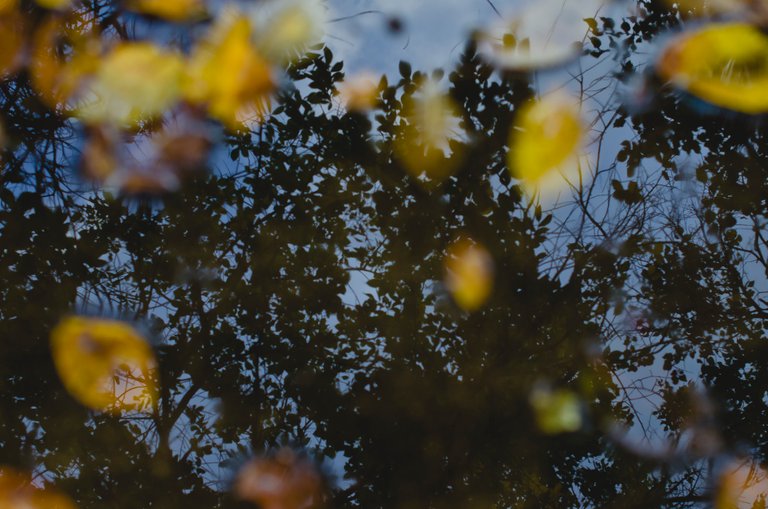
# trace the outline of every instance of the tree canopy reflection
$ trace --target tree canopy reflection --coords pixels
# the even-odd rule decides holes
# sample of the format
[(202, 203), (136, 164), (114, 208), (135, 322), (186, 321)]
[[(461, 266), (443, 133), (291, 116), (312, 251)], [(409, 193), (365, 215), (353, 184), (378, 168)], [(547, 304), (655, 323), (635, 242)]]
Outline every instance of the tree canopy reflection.
[[(688, 12), (642, 0), (635, 16), (590, 19), (585, 51), (567, 82), (578, 90), (590, 158), (575, 157), (580, 169), (552, 198), (510, 173), (510, 142), (520, 113), (541, 99), (533, 73), (494, 69), (469, 39), (454, 69), (418, 71), (402, 61), (397, 78), (369, 80), (353, 107), (344, 107), (345, 66), (322, 44), (284, 64), (285, 80), (268, 99), (261, 92), (277, 83), (242, 78), (233, 97), (219, 81), (218, 44), (239, 44), (237, 21), (199, 57), (205, 102), (188, 99), (172, 116), (124, 129), (75, 120), (57, 96), (46, 98), (36, 88), (34, 67), (17, 67), (0, 85), (4, 138), (0, 219), (0, 459), (0, 497), (65, 496), (81, 507), (262, 507), (280, 509), (309, 506), (385, 508), (546, 507), (764, 507), (768, 358), (766, 351), (768, 248), (766, 229), (766, 131), (762, 117), (724, 111), (660, 80), (646, 54), (655, 40), (688, 23)], [(51, 332), (81, 314), (101, 325), (126, 322), (152, 344), (158, 372), (141, 374), (158, 394), (124, 412), (91, 410), (68, 391), (51, 350)], [(138, 23), (117, 4), (85, 1), (94, 32), (124, 42), (144, 38), (163, 8)], [(49, 12), (24, 1), (19, 8), (29, 35), (49, 21)], [(239, 64), (258, 76), (258, 46), (242, 38)], [(414, 116), (432, 83), (438, 109)], [(35, 477), (23, 490), (6, 487), (19, 471)], [(99, 358), (100, 338), (76, 346)], [(154, 155), (138, 164), (140, 150), (116, 149), (132, 142)], [(247, 105), (259, 121), (243, 124), (237, 113)], [(100, 178), (120, 165), (123, 181)], [(179, 39), (198, 26), (180, 26)], [(250, 475), (280, 478), (272, 485)]]

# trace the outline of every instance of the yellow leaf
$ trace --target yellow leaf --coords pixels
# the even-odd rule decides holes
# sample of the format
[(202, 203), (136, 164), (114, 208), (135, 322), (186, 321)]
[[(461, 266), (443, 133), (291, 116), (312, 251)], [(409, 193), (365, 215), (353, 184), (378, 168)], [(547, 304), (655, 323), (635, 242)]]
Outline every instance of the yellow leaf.
[(89, 123), (107, 122), (129, 126), (141, 121), (156, 118), (176, 103), (180, 97), (183, 76), (184, 62), (181, 56), (175, 53), (162, 50), (148, 42), (126, 42), (118, 45), (105, 56), (93, 79), (88, 85), (82, 102), (78, 109), (78, 115)]
[(464, 238), (456, 241), (449, 248), (445, 260), (445, 284), (459, 307), (469, 312), (479, 309), (486, 301), (491, 293), (493, 285), (493, 261), (487, 250), (481, 245), (469, 239)]
[(0, 0), (0, 15), (10, 13), (17, 9), (18, 5), (18, 0)]
[(251, 40), (251, 26), (247, 19), (232, 11), (228, 11), (221, 16), (207, 38), (196, 47), (191, 56), (188, 68), (188, 78), (185, 84), (184, 95), (191, 102), (205, 105), (211, 117), (215, 118), (231, 129), (235, 129), (242, 126), (244, 122), (261, 120), (268, 112), (270, 96), (276, 87), (269, 64), (257, 51)]
[(284, 448), (277, 452), (274, 457), (256, 458), (245, 464), (238, 474), (234, 487), (236, 495), (242, 499), (256, 504), (263, 509), (313, 509), (321, 506), (323, 498), (323, 485), (322, 480), (317, 470), (311, 462), (300, 457), (290, 449)]
[(19, 11), (14, 6), (10, 5), (0, 10), (0, 78), (5, 77), (16, 71), (22, 62), (22, 50), (24, 43), (24, 19)]
[(134, 11), (172, 21), (184, 21), (199, 18), (205, 15), (206, 11), (203, 0), (131, 0), (128, 4), (128, 8)]
[(733, 462), (726, 467), (719, 477), (715, 500), (715, 509), (751, 509), (757, 507), (765, 507), (768, 500), (768, 472), (752, 459), (740, 459)]
[(75, 504), (67, 496), (52, 489), (42, 489), (33, 485), (29, 476), (8, 467), (0, 467), (0, 509), (75, 509)]
[(62, 19), (58, 17), (52, 17), (42, 23), (34, 35), (30, 66), (31, 84), (42, 100), (52, 108), (65, 108), (85, 79), (97, 71), (101, 48), (100, 39), (89, 29), (84, 27), (81, 19), (75, 18)]
[(325, 5), (319, 0), (265, 0), (256, 4), (255, 8), (249, 11), (255, 28), (254, 35), (257, 46), (267, 57), (279, 63), (288, 63), (300, 57), (312, 46), (321, 42), (324, 34), (327, 15)]
[(407, 104), (403, 112), (403, 120), (398, 128), (394, 144), (395, 154), (409, 172), (416, 177), (427, 177), (427, 181), (419, 180), (424, 183), (438, 183), (453, 173), (461, 162), (462, 154), (455, 151), (450, 142), (459, 138), (459, 124), (458, 109), (452, 99), (432, 81), (428, 81), (403, 103)]
[(657, 71), (660, 77), (687, 92), (714, 105), (748, 114), (760, 114), (768, 111), (768, 63), (768, 37), (757, 27), (743, 23), (709, 24), (700, 29), (682, 34), (671, 41), (665, 48), (657, 64)]
[(72, 396), (83, 404), (95, 410), (119, 413), (125, 410), (152, 410), (157, 400), (156, 373), (156, 361), (152, 350), (142, 337), (128, 324), (114, 320), (79, 317), (70, 317), (61, 321), (51, 332), (51, 348), (55, 366), (64, 386)]
[(579, 163), (585, 131), (580, 115), (578, 103), (568, 97), (554, 94), (522, 107), (516, 117), (515, 125), (510, 134), (508, 163), (513, 176), (518, 179), (527, 193), (547, 192), (568, 185), (568, 180), (579, 175)]
[(348, 111), (366, 111), (374, 107), (377, 103), (379, 92), (379, 79), (375, 74), (368, 72), (363, 72), (352, 76), (345, 80), (339, 88), (339, 94), (345, 106)]
[(577, 431), (582, 426), (581, 406), (578, 396), (573, 392), (563, 389), (553, 391), (541, 388), (537, 388), (531, 393), (530, 402), (533, 408), (539, 428), (543, 433), (552, 434)]
[(668, 7), (677, 9), (682, 16), (699, 16), (728, 15), (731, 17), (765, 19), (765, 14), (768, 13), (768, 2), (765, 0), (664, 0)]
[(67, 9), (72, 6), (74, 0), (35, 0), (38, 5), (45, 8), (55, 10), (62, 10)]

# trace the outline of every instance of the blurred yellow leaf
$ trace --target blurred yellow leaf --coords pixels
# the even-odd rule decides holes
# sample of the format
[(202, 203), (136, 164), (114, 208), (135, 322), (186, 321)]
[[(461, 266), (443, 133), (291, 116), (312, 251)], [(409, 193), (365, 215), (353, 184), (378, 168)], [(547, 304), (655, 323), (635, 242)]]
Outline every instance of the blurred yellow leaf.
[(366, 111), (374, 107), (377, 103), (379, 92), (379, 77), (370, 72), (362, 72), (349, 77), (339, 86), (339, 94), (345, 106), (348, 111)]
[(734, 461), (725, 468), (719, 478), (715, 499), (715, 509), (752, 509), (758, 507), (766, 507), (768, 500), (768, 472), (752, 459), (742, 459)]
[(130, 0), (127, 5), (130, 10), (172, 21), (183, 21), (198, 18), (204, 16), (206, 12), (205, 6), (203, 0)]
[(41, 24), (34, 35), (30, 66), (31, 84), (42, 100), (52, 108), (65, 107), (86, 78), (97, 71), (101, 49), (101, 41), (91, 30), (84, 27), (81, 18), (67, 18), (51, 17)]
[(757, 27), (743, 23), (709, 24), (700, 29), (685, 33), (673, 39), (665, 48), (657, 64), (658, 75), (663, 79), (701, 99), (717, 106), (749, 114), (759, 114), (768, 111), (768, 61), (768, 37)]
[(45, 8), (55, 10), (63, 10), (68, 8), (72, 6), (74, 0), (35, 0), (38, 5)]
[(458, 109), (449, 95), (442, 91), (436, 83), (428, 81), (404, 102), (403, 120), (398, 128), (394, 144), (395, 154), (409, 172), (416, 177), (426, 176), (431, 182), (440, 182), (453, 173), (460, 163), (462, 154), (454, 151), (451, 141), (456, 140), (459, 134), (459, 124)]
[(207, 37), (193, 51), (188, 68), (188, 77), (184, 91), (185, 97), (192, 102), (205, 105), (210, 115), (232, 130), (242, 126), (244, 122), (261, 120), (267, 114), (271, 93), (276, 89), (269, 63), (258, 53), (251, 40), (251, 26), (248, 20), (233, 11), (226, 11), (218, 20)]
[(664, 0), (668, 7), (676, 7), (683, 17), (689, 16), (704, 16), (727, 15), (731, 18), (748, 19), (755, 21), (765, 20), (768, 13), (768, 1), (764, 0)]
[(183, 76), (184, 62), (180, 55), (169, 51), (165, 51), (150, 43), (144, 42), (125, 42), (116, 46), (104, 57), (93, 79), (87, 86), (83, 100), (78, 109), (78, 115), (88, 123), (107, 122), (129, 126), (143, 120), (150, 120), (159, 116), (177, 102), (180, 97)]
[(537, 388), (531, 393), (530, 402), (535, 414), (537, 423), (541, 431), (548, 434), (553, 434), (578, 431), (582, 424), (581, 404), (578, 396), (573, 392), (563, 389), (553, 391), (543, 388)]
[(152, 410), (157, 398), (157, 388), (155, 382), (156, 361), (152, 349), (140, 335), (128, 324), (114, 320), (79, 317), (70, 317), (61, 321), (51, 332), (51, 346), (54, 364), (65, 387), (75, 399), (92, 409), (118, 413), (125, 410)]
[(118, 167), (118, 162), (116, 153), (118, 144), (120, 143), (117, 130), (113, 126), (100, 124), (100, 125), (89, 126), (86, 130), (86, 139), (82, 153), (82, 169), (85, 176), (98, 182), (104, 182), (109, 176), (113, 174)]
[(569, 97), (553, 94), (522, 107), (516, 116), (515, 123), (510, 135), (508, 163), (513, 176), (518, 179), (527, 193), (546, 192), (566, 186), (569, 179), (579, 175), (579, 163), (585, 131), (580, 115), (578, 103)]
[(273, 457), (253, 459), (244, 466), (238, 474), (235, 484), (235, 492), (239, 498), (256, 504), (263, 509), (312, 509), (322, 505), (323, 485), (321, 477), (315, 467), (307, 460), (298, 457), (296, 453), (288, 449), (282, 449)]
[(0, 467), (0, 509), (75, 509), (76, 507), (69, 497), (52, 489), (42, 489), (33, 485), (29, 476), (8, 467)]
[(0, 0), (0, 15), (5, 14), (12, 12), (17, 9), (18, 5), (18, 0)]
[(12, 7), (9, 7), (0, 11), (0, 77), (4, 77), (15, 72), (22, 63), (22, 50), (25, 42), (24, 35), (24, 19), (19, 11)]
[(300, 57), (312, 46), (321, 42), (325, 31), (325, 25), (327, 17), (326, 8), (320, 0), (265, 0), (258, 3), (250, 12), (253, 24), (255, 40), (258, 47), (267, 57), (278, 63), (287, 63)]
[(481, 245), (469, 239), (463, 238), (453, 243), (448, 249), (445, 260), (445, 284), (459, 307), (470, 312), (479, 309), (489, 297), (493, 287), (493, 261), (487, 250)]

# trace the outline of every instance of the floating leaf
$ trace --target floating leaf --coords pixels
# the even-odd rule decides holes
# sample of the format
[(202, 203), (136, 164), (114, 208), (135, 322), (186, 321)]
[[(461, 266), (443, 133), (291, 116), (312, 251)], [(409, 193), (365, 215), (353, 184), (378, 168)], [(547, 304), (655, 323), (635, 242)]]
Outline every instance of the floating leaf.
[(378, 85), (379, 79), (375, 74), (368, 72), (363, 72), (350, 77), (343, 82), (339, 88), (339, 94), (348, 111), (365, 111), (374, 107), (378, 101), (379, 89)]
[(89, 123), (106, 122), (129, 126), (143, 120), (150, 120), (159, 116), (177, 102), (180, 97), (184, 66), (183, 60), (179, 54), (162, 50), (148, 42), (126, 42), (118, 45), (105, 56), (93, 79), (88, 85), (82, 102), (78, 108), (78, 115)]
[(152, 132), (145, 131), (137, 135), (130, 135), (130, 144), (115, 126), (101, 124), (87, 127), (82, 159), (84, 174), (107, 187), (114, 187), (120, 192), (126, 194), (156, 195), (175, 190), (184, 176), (202, 167), (205, 163), (212, 143), (207, 130), (200, 120), (193, 116), (184, 114), (167, 119), (162, 129)]
[(671, 8), (676, 8), (682, 15), (701, 16), (727, 15), (732, 18), (747, 19), (754, 21), (765, 20), (768, 13), (768, 2), (765, 0), (665, 0), (665, 3)]
[(502, 69), (518, 71), (545, 68), (559, 65), (579, 56), (583, 49), (583, 42), (590, 29), (586, 19), (593, 19), (605, 4), (604, 0), (538, 0), (511, 17), (503, 20), (478, 36), (478, 51), (489, 63)]
[(76, 17), (68, 18), (50, 17), (39, 27), (34, 36), (30, 63), (31, 84), (44, 102), (53, 108), (65, 108), (85, 79), (98, 69), (101, 50), (101, 42), (91, 30), (84, 30), (82, 20)]
[(70, 8), (73, 4), (73, 0), (35, 0), (38, 5), (45, 8), (55, 10), (62, 10)]
[(715, 500), (715, 509), (751, 509), (759, 507), (765, 507), (768, 500), (768, 472), (752, 459), (742, 459), (731, 463), (723, 471), (719, 478)]
[(127, 7), (132, 10), (140, 13), (165, 19), (171, 21), (186, 21), (200, 18), (206, 15), (206, 9), (203, 0), (132, 0), (127, 3)]
[(568, 184), (569, 180), (579, 175), (579, 166), (585, 129), (581, 119), (578, 102), (566, 96), (553, 94), (522, 107), (516, 117), (515, 125), (510, 135), (508, 163), (513, 176), (519, 179), (524, 189), (531, 195), (540, 192), (546, 193)]
[(323, 485), (322, 480), (314, 465), (307, 460), (301, 458), (294, 452), (289, 449), (281, 449), (274, 457), (254, 459), (245, 465), (238, 474), (235, 485), (235, 493), (242, 499), (256, 504), (263, 509), (311, 509), (321, 506), (323, 494)]
[(16, 71), (22, 62), (22, 49), (25, 41), (24, 36), (24, 19), (18, 10), (14, 7), (8, 7), (0, 11), (0, 77), (6, 77)]
[(266, 0), (258, 3), (249, 13), (254, 27), (254, 37), (259, 50), (269, 58), (279, 63), (287, 63), (295, 60), (303, 55), (311, 47), (321, 42), (325, 32), (325, 25), (327, 18), (326, 8), (320, 0)]
[(19, 0), (0, 0), (0, 15), (10, 13), (18, 9)]
[(556, 434), (566, 432), (574, 432), (581, 428), (582, 422), (581, 404), (577, 395), (571, 391), (563, 389), (553, 390), (542, 388), (537, 388), (530, 394), (530, 402), (535, 414), (538, 427), (543, 432), (549, 434)]
[(42, 489), (33, 485), (29, 476), (16, 471), (8, 467), (0, 467), (0, 508), (5, 509), (75, 509), (75, 505), (69, 497), (52, 489)]
[(199, 44), (192, 53), (188, 69), (188, 78), (184, 92), (186, 99), (206, 106), (210, 115), (232, 129), (240, 128), (245, 122), (261, 120), (268, 111), (270, 96), (276, 87), (269, 64), (256, 49), (251, 40), (251, 24), (236, 11), (226, 11), (218, 20), (206, 39)]
[(657, 64), (657, 71), (660, 77), (677, 87), (701, 99), (717, 106), (748, 114), (758, 114), (768, 112), (768, 96), (765, 92), (768, 88), (768, 37), (757, 27), (743, 23), (709, 24), (700, 29), (684, 33), (670, 41), (664, 49)]
[(403, 114), (404, 120), (399, 126), (394, 148), (397, 156), (411, 174), (417, 177), (426, 176), (429, 181), (440, 182), (452, 173), (460, 162), (462, 154), (454, 152), (457, 145), (451, 142), (457, 138), (459, 122), (458, 109), (452, 99), (433, 81), (428, 81), (406, 100)]
[(157, 391), (155, 380), (156, 361), (152, 350), (143, 338), (128, 324), (114, 320), (79, 317), (68, 317), (58, 324), (51, 333), (51, 346), (54, 364), (65, 387), (71, 395), (83, 404), (95, 410), (115, 412), (152, 409), (157, 399)]
[(494, 267), (492, 258), (484, 247), (470, 239), (462, 238), (453, 243), (449, 248), (445, 260), (445, 284), (459, 307), (470, 312), (479, 309), (486, 301), (490, 295), (493, 285), (493, 277)]

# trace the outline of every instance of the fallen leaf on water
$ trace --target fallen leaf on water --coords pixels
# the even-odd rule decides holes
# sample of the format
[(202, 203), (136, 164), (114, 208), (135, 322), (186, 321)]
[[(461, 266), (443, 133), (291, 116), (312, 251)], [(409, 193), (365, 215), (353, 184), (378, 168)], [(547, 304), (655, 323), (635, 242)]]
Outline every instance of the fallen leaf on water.
[(574, 392), (564, 389), (551, 390), (547, 388), (539, 387), (533, 390), (530, 396), (530, 402), (535, 414), (538, 427), (543, 433), (555, 434), (580, 430), (582, 423), (581, 404), (578, 397)]
[(75, 509), (75, 505), (69, 497), (50, 488), (40, 488), (32, 484), (31, 477), (8, 467), (0, 467), (0, 509)]
[(255, 503), (263, 509), (312, 509), (320, 507), (323, 503), (323, 485), (322, 478), (313, 464), (307, 460), (299, 457), (295, 452), (289, 449), (281, 449), (273, 457), (257, 458), (250, 461), (239, 471), (234, 488), (236, 495), (241, 499)]
[(126, 4), (129, 9), (140, 13), (176, 22), (192, 20), (205, 16), (206, 12), (205, 4), (203, 0), (131, 0)]
[(374, 107), (378, 101), (379, 89), (379, 77), (370, 72), (362, 72), (349, 77), (339, 86), (339, 95), (347, 110), (350, 111), (366, 111)]
[(69, 108), (67, 104), (87, 77), (95, 73), (98, 67), (101, 50), (101, 42), (93, 32), (83, 26), (82, 20), (76, 17), (64, 18), (52, 16), (42, 23), (35, 33), (33, 39), (30, 67), (31, 83), (41, 99), (52, 108)]
[(62, 10), (67, 9), (72, 6), (74, 0), (35, 0), (38, 5), (45, 8), (55, 10)]
[(768, 96), (765, 92), (768, 88), (768, 37), (757, 27), (744, 23), (720, 23), (707, 25), (697, 30), (686, 32), (671, 40), (663, 50), (656, 67), (659, 76), (676, 87), (716, 106), (748, 114), (758, 114), (768, 112)]
[(752, 459), (742, 459), (734, 461), (725, 468), (719, 477), (715, 498), (715, 509), (751, 509), (759, 507), (765, 507), (768, 500), (768, 472)]
[(130, 126), (144, 120), (150, 120), (159, 116), (176, 103), (180, 97), (184, 66), (184, 62), (181, 56), (175, 52), (163, 50), (148, 42), (124, 42), (116, 46), (103, 58), (93, 79), (88, 85), (78, 109), (78, 115), (88, 123), (111, 122), (120, 125)]
[(297, 59), (304, 55), (309, 48), (321, 42), (325, 32), (325, 25), (327, 18), (326, 6), (319, 0), (266, 0), (257, 3), (249, 12), (254, 28), (254, 39), (261, 52), (277, 63), (288, 63)]
[(64, 386), (75, 399), (95, 410), (119, 413), (128, 410), (152, 410), (157, 399), (157, 388), (155, 382), (156, 361), (152, 349), (133, 327), (121, 321), (73, 316), (62, 320), (51, 332), (51, 349), (55, 366)]
[(185, 98), (194, 103), (204, 105), (210, 115), (232, 129), (236, 129), (249, 122), (259, 121), (267, 114), (270, 102), (270, 96), (275, 89), (275, 84), (270, 66), (266, 59), (259, 53), (251, 40), (251, 26), (249, 21), (236, 11), (228, 10), (221, 15), (207, 37), (193, 50), (188, 67), (188, 75), (184, 90)]
[(586, 130), (581, 119), (578, 102), (567, 96), (556, 94), (552, 94), (523, 106), (516, 116), (515, 124), (510, 134), (508, 164), (513, 176), (518, 179), (529, 196), (539, 192), (548, 193), (566, 186), (580, 174), (580, 159), (582, 155), (582, 146)]
[[(397, 130), (397, 136), (394, 143), (395, 154), (409, 172), (421, 182), (439, 183), (452, 174), (461, 161), (462, 155), (455, 142), (460, 138), (458, 108), (448, 94), (441, 90), (437, 83), (426, 80), (404, 103), (403, 119)], [(427, 181), (420, 180), (425, 176)]]
[(25, 42), (24, 35), (24, 19), (18, 10), (14, 6), (0, 11), (0, 78), (4, 78), (16, 71), (23, 62), (22, 55), (22, 49)]
[(494, 267), (492, 258), (486, 249), (478, 243), (470, 239), (462, 238), (453, 243), (449, 248), (445, 260), (445, 284), (459, 307), (470, 312), (479, 309), (489, 297), (493, 287), (493, 277)]

